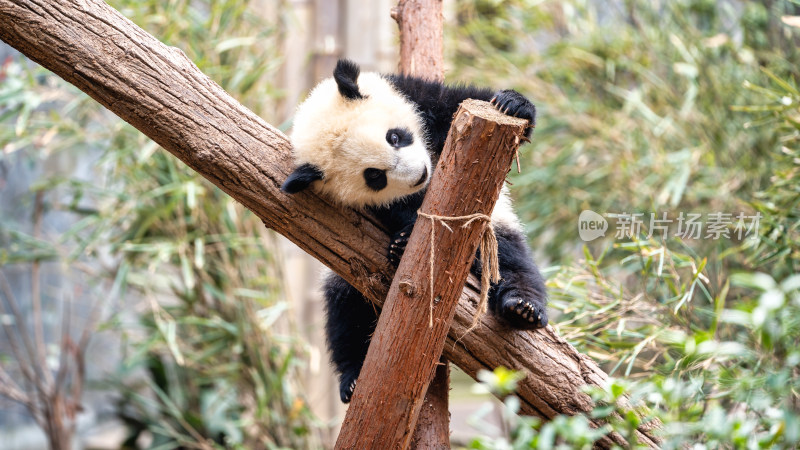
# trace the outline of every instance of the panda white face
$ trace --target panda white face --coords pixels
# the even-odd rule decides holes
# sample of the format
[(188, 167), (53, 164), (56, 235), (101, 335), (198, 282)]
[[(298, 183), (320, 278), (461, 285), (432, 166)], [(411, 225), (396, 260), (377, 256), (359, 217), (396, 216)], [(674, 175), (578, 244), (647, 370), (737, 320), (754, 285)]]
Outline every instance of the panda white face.
[(291, 136), (297, 168), (283, 185), (283, 190), (290, 193), (298, 192), (310, 186), (325, 195), (349, 206), (383, 205), (421, 190), (428, 184), (432, 170), (432, 163), (415, 106), (378, 74), (366, 73), (359, 75), (357, 65), (339, 64), (333, 78), (322, 81), (297, 109)]

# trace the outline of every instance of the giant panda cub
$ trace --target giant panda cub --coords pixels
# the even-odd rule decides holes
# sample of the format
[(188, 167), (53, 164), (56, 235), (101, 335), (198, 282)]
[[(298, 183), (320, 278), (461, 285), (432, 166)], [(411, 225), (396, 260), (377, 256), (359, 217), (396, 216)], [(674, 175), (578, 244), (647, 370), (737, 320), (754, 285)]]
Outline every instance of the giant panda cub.
[[(535, 119), (535, 106), (514, 90), (493, 91), (469, 86), (449, 86), (409, 76), (360, 73), (360, 68), (351, 61), (339, 60), (332, 77), (319, 83), (296, 111), (291, 138), (297, 167), (281, 187), (284, 192), (296, 193), (309, 187), (345, 205), (371, 211), (393, 235), (388, 255), (393, 264), (398, 265), (413, 226), (429, 181), (442, 150), (453, 117), (460, 103), (469, 98), (489, 101), (504, 113), (529, 120), (531, 125), (525, 134), (530, 135)], [(546, 295), (543, 279), (531, 258), (519, 220), (513, 210), (505, 187), (492, 213), (492, 225), (497, 236), (501, 281), (490, 290), (489, 309), (509, 325), (519, 329), (541, 328), (547, 324)], [(374, 308), (360, 293), (336, 274), (330, 273), (324, 285), (327, 314), (326, 332), (332, 359), (340, 376), (340, 394), (342, 402), (349, 403), (378, 318)], [(472, 273), (480, 271), (479, 264), (473, 264)]]

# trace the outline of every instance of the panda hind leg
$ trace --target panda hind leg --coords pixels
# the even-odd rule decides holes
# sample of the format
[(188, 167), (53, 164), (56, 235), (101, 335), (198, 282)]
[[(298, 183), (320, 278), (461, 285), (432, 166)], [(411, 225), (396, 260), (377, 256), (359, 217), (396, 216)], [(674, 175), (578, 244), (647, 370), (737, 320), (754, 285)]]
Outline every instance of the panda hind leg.
[[(536, 329), (545, 327), (549, 321), (546, 308), (546, 298), (544, 292), (544, 283), (540, 275), (536, 274), (527, 274), (521, 277), (513, 276), (509, 279), (504, 279), (496, 288), (498, 293), (495, 299), (495, 305), (493, 309), (501, 318), (515, 328), (522, 329)], [(538, 276), (539, 280), (534, 279)]]
[[(544, 280), (532, 259), (523, 233), (514, 227), (495, 224), (494, 228), (498, 243), (498, 252), (501, 281), (492, 287), (489, 300), (490, 309), (507, 323), (515, 328), (522, 329), (535, 329), (545, 327), (549, 321), (546, 308), (547, 298)], [(392, 235), (388, 256), (391, 263), (397, 268), (404, 252), (414, 225), (413, 221)], [(471, 271), (480, 278), (480, 270), (479, 258), (477, 258)]]
[(547, 297), (544, 279), (532, 259), (524, 237), (520, 231), (504, 227), (495, 227), (495, 231), (498, 241), (498, 252), (500, 268), (501, 281), (493, 287), (490, 297), (490, 307), (493, 312), (514, 328), (523, 329), (535, 329), (544, 327), (548, 324), (547, 305)]
[(373, 305), (359, 292), (339, 276), (331, 273), (324, 284), (324, 292), (327, 316), (326, 325), (326, 333), (331, 359), (339, 376), (339, 389), (341, 401), (346, 404), (350, 401), (376, 325), (377, 315)]

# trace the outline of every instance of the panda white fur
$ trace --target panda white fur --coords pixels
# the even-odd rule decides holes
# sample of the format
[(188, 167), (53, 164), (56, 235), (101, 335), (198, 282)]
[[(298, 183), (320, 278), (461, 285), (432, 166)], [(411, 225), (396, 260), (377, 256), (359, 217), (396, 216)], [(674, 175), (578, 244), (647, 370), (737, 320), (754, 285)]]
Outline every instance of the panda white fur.
[[(387, 227), (393, 238), (388, 253), (393, 264), (398, 265), (413, 226), (431, 175), (441, 153), (453, 117), (460, 103), (467, 98), (491, 101), (501, 112), (530, 120), (529, 136), (535, 121), (535, 108), (524, 96), (512, 90), (494, 91), (468, 86), (450, 86), (409, 76), (362, 73), (357, 65), (347, 60), (339, 60), (332, 77), (320, 82), (297, 109), (290, 138), (293, 144), (296, 168), (281, 187), (286, 193), (296, 193), (309, 187), (345, 205), (364, 209), (372, 213)], [(501, 280), (490, 292), (489, 309), (514, 328), (527, 329), (541, 328), (547, 324), (546, 297), (544, 282), (530, 255), (520, 223), (513, 209), (505, 187), (492, 213), (492, 225), (497, 235)], [(343, 402), (349, 402), (377, 321), (375, 310), (361, 294), (337, 275), (331, 273), (325, 283), (327, 317), (326, 330), (332, 360), (340, 375), (340, 395)], [(478, 254), (471, 270), (479, 276)]]

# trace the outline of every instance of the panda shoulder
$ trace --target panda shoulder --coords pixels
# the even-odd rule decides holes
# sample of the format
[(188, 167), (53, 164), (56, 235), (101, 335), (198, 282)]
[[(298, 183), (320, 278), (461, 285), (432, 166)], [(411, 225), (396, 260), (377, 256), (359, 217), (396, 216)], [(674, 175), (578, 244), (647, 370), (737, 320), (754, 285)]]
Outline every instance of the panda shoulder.
[(440, 111), (444, 114), (451, 114), (450, 110), (457, 107), (463, 100), (469, 98), (489, 101), (495, 95), (493, 90), (466, 84), (449, 84), (444, 82), (429, 80), (407, 75), (393, 74), (384, 76), (389, 84), (415, 104), (432, 107), (438, 104), (439, 108), (431, 108), (431, 111)]

